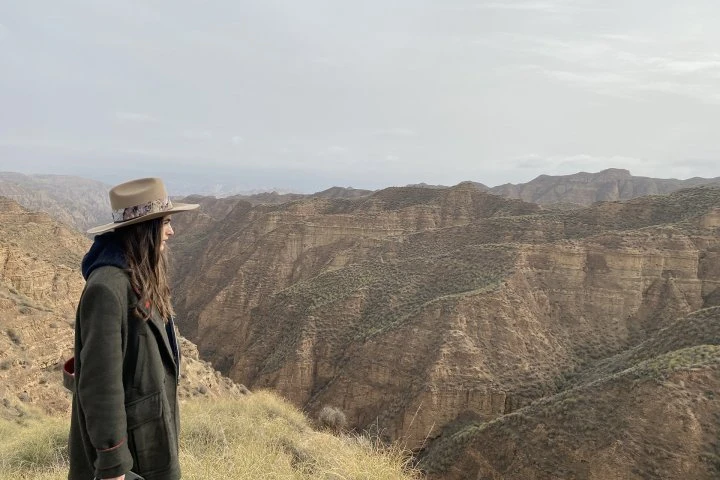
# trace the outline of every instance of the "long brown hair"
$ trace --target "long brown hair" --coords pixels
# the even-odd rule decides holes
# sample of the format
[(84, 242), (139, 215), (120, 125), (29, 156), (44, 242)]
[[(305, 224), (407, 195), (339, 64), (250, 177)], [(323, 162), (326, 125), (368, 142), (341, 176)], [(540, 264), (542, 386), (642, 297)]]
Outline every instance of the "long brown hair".
[[(167, 250), (161, 251), (164, 217), (160, 217), (116, 230), (120, 235), (129, 269), (131, 285), (140, 297), (139, 305), (149, 305), (155, 308), (166, 321), (174, 315), (169, 286)], [(135, 311), (142, 318), (149, 318), (138, 306)]]

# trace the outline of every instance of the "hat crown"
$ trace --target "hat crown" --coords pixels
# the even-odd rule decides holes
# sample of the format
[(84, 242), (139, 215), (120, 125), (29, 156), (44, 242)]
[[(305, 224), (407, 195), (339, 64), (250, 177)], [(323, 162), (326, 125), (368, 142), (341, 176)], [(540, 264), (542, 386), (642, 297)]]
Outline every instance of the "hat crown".
[(164, 184), (160, 178), (151, 177), (132, 180), (111, 188), (109, 197), (112, 210), (111, 215), (113, 222), (108, 224), (102, 225), (89, 229), (88, 233), (96, 234), (106, 232), (127, 226), (169, 215), (178, 212), (193, 210), (200, 206), (197, 204), (173, 203), (170, 199)]
[(142, 178), (117, 185), (110, 190), (109, 195), (111, 207), (114, 210), (123, 209), (145, 204), (159, 200), (165, 200), (168, 196), (167, 191), (161, 179), (157, 178)]

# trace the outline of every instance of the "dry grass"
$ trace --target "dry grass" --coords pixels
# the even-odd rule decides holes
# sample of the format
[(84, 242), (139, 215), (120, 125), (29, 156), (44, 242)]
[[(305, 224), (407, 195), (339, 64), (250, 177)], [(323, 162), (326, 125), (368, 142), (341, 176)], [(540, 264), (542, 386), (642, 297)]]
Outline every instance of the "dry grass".
[[(397, 448), (385, 446), (366, 437), (344, 435), (340, 436), (314, 430), (305, 416), (277, 396), (267, 392), (259, 392), (239, 399), (190, 401), (182, 405), (181, 462), (184, 480), (203, 480), (214, 478), (263, 479), (328, 479), (409, 480), (420, 476), (408, 468), (409, 455)], [(59, 480), (66, 478), (68, 418), (50, 418), (35, 412), (27, 412), (15, 420), (0, 419), (0, 480), (33, 479)]]
[(0, 479), (4, 480), (17, 479), (35, 479), (40, 480), (63, 479), (67, 478), (67, 444), (69, 421), (65, 418), (52, 418), (34, 411), (24, 411), (22, 416), (12, 420), (0, 417)]

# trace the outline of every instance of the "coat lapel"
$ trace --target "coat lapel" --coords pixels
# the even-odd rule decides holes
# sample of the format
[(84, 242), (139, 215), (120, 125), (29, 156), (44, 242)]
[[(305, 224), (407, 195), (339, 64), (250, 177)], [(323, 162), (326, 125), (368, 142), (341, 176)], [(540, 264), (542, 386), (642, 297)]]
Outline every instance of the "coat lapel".
[(165, 352), (165, 354), (170, 363), (174, 368), (177, 377), (179, 374), (179, 367), (176, 363), (167, 333), (164, 321), (157, 314), (154, 308), (150, 312), (146, 309), (142, 309), (146, 315), (149, 313), (149, 317), (147, 321), (151, 328), (155, 336), (158, 343)]
[(156, 315), (152, 315), (149, 320), (149, 321), (152, 326), (159, 343), (163, 345), (168, 358), (172, 359), (173, 364), (174, 362), (174, 358), (173, 351), (168, 338), (167, 333), (164, 322), (157, 317)]

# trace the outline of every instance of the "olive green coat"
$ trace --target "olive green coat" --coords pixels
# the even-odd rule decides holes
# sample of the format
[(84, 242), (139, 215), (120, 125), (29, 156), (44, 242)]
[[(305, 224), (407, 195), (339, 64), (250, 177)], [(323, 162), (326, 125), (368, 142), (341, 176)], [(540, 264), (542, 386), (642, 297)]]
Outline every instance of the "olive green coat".
[(95, 269), (88, 279), (77, 310), (75, 340), (75, 391), (73, 396), (70, 438), (70, 465), (69, 480), (87, 480), (119, 476), (131, 470), (150, 480), (176, 480), (180, 478), (178, 455), (179, 417), (177, 397), (178, 370), (164, 322), (155, 310), (146, 322), (133, 312), (138, 299), (131, 287), (128, 276), (121, 268), (106, 266)]

